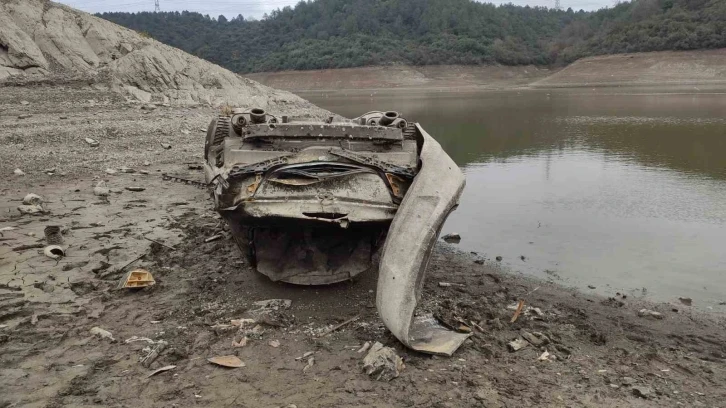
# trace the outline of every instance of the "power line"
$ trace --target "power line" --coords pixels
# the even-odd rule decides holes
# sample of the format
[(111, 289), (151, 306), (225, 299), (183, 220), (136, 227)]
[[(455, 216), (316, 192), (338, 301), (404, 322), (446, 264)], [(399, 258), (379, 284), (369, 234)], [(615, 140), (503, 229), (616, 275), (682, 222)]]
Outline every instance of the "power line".
[[(155, 0), (155, 12), (160, 12), (160, 5), (159, 0)], [(560, 0), (556, 0), (558, 1)]]
[[(560, 0), (555, 0), (555, 8), (556, 10), (560, 10), (562, 9)], [(157, 4), (158, 2), (158, 0), (157, 0)]]

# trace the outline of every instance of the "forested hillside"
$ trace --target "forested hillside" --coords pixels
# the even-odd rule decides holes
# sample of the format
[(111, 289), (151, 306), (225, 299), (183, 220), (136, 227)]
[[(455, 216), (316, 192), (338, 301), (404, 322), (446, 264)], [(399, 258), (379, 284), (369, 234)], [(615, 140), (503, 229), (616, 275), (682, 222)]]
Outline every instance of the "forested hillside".
[(588, 55), (642, 51), (675, 50), (726, 47), (726, 0), (636, 0), (591, 13), (507, 5), (501, 6), (464, 0), (314, 0), (278, 10), (258, 21), (245, 20), (242, 14), (232, 19), (187, 12), (135, 13), (105, 13), (100, 16), (238, 72), (255, 72), (294, 69), (298, 70), (396, 64), (426, 65), (441, 64), (467, 64), (546, 65), (569, 62)]

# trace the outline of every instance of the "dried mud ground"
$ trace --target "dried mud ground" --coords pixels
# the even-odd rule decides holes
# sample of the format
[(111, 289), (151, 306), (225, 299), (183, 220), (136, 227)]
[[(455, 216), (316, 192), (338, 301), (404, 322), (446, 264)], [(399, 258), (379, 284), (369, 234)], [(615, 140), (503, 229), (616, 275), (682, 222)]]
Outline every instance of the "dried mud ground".
[[(532, 280), (497, 268), (493, 262), (439, 243), (428, 270), (421, 308), (458, 327), (461, 319), (474, 333), (452, 358), (433, 357), (406, 350), (383, 328), (374, 308), (376, 276), (373, 271), (354, 281), (325, 287), (299, 287), (274, 283), (251, 270), (230, 240), (225, 226), (213, 212), (205, 189), (160, 179), (163, 172), (200, 180), (201, 172), (189, 167), (200, 162), (205, 126), (216, 111), (210, 108), (146, 107), (124, 101), (114, 94), (79, 86), (0, 88), (0, 229), (0, 407), (190, 407), (330, 407), (353, 406), (390, 407), (412, 406), (453, 407), (607, 407), (726, 407), (726, 333), (722, 316), (700, 313), (685, 305), (655, 304), (631, 296), (608, 299), (582, 294), (551, 282)], [(229, 320), (242, 318), (255, 301), (275, 298), (292, 299), (286, 327), (265, 327), (240, 348), (232, 345), (242, 337)], [(361, 345), (376, 341), (395, 348), (406, 364), (399, 377), (389, 382), (376, 382), (361, 371)], [(38, 253), (39, 249), (13, 250), (22, 245), (43, 244), (43, 228), (48, 225), (63, 226), (67, 257), (57, 262)], [(140, 291), (116, 290), (124, 265), (144, 255), (130, 267), (144, 267), (153, 273), (158, 284)], [(506, 346), (523, 331), (544, 333), (550, 344), (509, 352)], [(146, 341), (126, 342), (134, 336), (170, 344), (148, 369), (139, 364)], [(21, 216), (15, 207), (28, 192), (43, 196), (45, 214)], [(247, 366), (230, 370), (208, 363), (207, 357), (236, 354)], [(107, 200), (93, 195), (93, 186), (105, 179), (112, 193)], [(321, 332), (360, 313), (364, 317), (325, 337)], [(525, 313), (513, 324), (511, 304), (525, 300)], [(642, 307), (663, 313), (663, 320), (637, 316)], [(111, 332), (115, 342), (89, 333), (95, 326)], [(148, 377), (151, 370), (173, 364), (175, 369)], [(295, 359), (313, 351), (314, 364), (306, 369), (307, 359)], [(106, 169), (132, 168), (136, 172), (108, 174)], [(100, 141), (98, 148), (86, 144), (85, 136)], [(211, 242), (204, 240), (221, 232), (224, 238)], [(125, 190), (136, 186), (145, 187), (144, 191)], [(550, 358), (538, 360), (546, 349)], [(27, 175), (13, 175), (17, 167)]]

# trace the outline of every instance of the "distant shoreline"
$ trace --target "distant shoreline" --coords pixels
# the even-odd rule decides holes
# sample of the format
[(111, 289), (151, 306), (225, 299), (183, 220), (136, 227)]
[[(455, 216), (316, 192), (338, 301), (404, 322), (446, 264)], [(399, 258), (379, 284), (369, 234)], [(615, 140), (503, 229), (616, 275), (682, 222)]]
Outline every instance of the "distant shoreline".
[(681, 88), (696, 87), (695, 91), (726, 90), (726, 49), (714, 50), (621, 54), (585, 58), (561, 69), (550, 69), (533, 66), (504, 66), (500, 65), (474, 66), (445, 65), (437, 66), (381, 66), (307, 71), (289, 71), (248, 74), (244, 76), (271, 87), (296, 92), (369, 90), (373, 91), (404, 90), (450, 90), (454, 88), (464, 88), (468, 91), (527, 89), (589, 88), (643, 87), (648, 88)]

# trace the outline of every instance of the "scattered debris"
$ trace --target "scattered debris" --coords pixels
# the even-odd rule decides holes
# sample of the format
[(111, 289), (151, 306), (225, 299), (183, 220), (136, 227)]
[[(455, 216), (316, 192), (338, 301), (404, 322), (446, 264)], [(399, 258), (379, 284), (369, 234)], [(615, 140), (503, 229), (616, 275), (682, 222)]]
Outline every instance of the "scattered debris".
[(30, 102), (24, 100), (19, 103), (22, 105), (26, 105), (26, 106), (30, 104)]
[(459, 243), (461, 240), (461, 236), (457, 233), (449, 233), (442, 237), (443, 240), (448, 243)]
[(206, 241), (203, 242), (207, 243), (215, 241), (220, 239), (224, 236), (221, 234), (217, 234), (215, 235), (210, 237), (204, 240)]
[(233, 339), (232, 344), (233, 347), (237, 347), (238, 348), (246, 346), (246, 345), (248, 341), (249, 340), (247, 336), (245, 336), (238, 342)]
[(146, 376), (148, 378), (160, 373), (174, 369), (178, 366), (175, 365), (168, 365), (155, 370)]
[(528, 346), (529, 344), (527, 341), (521, 338), (518, 338), (508, 343), (507, 344), (508, 348), (510, 352), (515, 352), (520, 350)]
[(144, 269), (136, 269), (127, 273), (120, 281), (119, 286), (121, 288), (137, 289), (152, 286), (156, 283), (151, 273)]
[(172, 148), (173, 147), (169, 144), (165, 143), (160, 143), (161, 147), (166, 150), (168, 150)]
[(400, 356), (398, 356), (393, 348), (383, 346), (380, 342), (375, 342), (368, 353), (363, 360), (363, 369), (365, 373), (375, 380), (380, 381), (390, 381), (399, 376), (401, 371), (405, 368), (403, 361)]
[(90, 138), (85, 138), (85, 142), (92, 147), (98, 147), (100, 144), (97, 140)]
[(642, 386), (644, 387), (633, 387), (632, 389), (632, 393), (636, 396), (645, 399), (651, 398), (654, 392), (652, 388)]
[(502, 256), (498, 256), (494, 259), (496, 259), (496, 261), (501, 262), (503, 260)]
[(347, 325), (360, 319), (361, 315), (359, 314), (339, 324), (334, 326), (322, 333), (319, 337), (324, 337), (346, 325)]
[(303, 368), (303, 372), (307, 372), (310, 368), (312, 368), (315, 363), (315, 358), (311, 356), (311, 357), (308, 358), (306, 366)]
[(596, 289), (596, 287), (592, 285), (588, 285), (588, 288), (592, 290)]
[(202, 170), (203, 168), (204, 167), (200, 164), (190, 164), (189, 166), (188, 164), (188, 169), (191, 170)]
[(23, 215), (31, 215), (42, 214), (44, 211), (42, 206), (38, 205), (22, 205), (17, 207), (17, 210)]
[(27, 119), (32, 117), (32, 115), (30, 114), (20, 114), (22, 115), (18, 115), (18, 119)]
[(44, 234), (46, 241), (47, 245), (63, 245), (63, 237), (61, 232), (61, 228), (58, 226), (46, 226), (44, 229)]
[(227, 355), (225, 356), (221, 356), (209, 358), (208, 360), (210, 363), (225, 367), (232, 368), (238, 368), (245, 367), (245, 363), (241, 361), (238, 357), (231, 355)]
[(277, 340), (270, 340), (272, 341), (268, 342), (268, 345), (274, 348), (276, 348), (280, 347), (280, 342)]
[(522, 329), (520, 332), (521, 337), (528, 341), (531, 344), (536, 347), (543, 346), (549, 344), (550, 340), (547, 336), (542, 333), (538, 332), (533, 332), (531, 333)]
[(43, 198), (38, 195), (33, 193), (29, 193), (23, 198), (22, 203), (25, 205), (41, 205), (43, 202)]
[(371, 343), (367, 341), (364, 344), (361, 348), (356, 351), (360, 354), (369, 350), (367, 349), (370, 349), (371, 345)]
[(103, 339), (108, 339), (112, 342), (116, 342), (116, 341), (113, 336), (112, 333), (99, 327), (94, 327), (90, 329), (90, 333)]
[(50, 245), (45, 247), (43, 252), (45, 256), (55, 260), (58, 260), (65, 256), (65, 252), (62, 247), (61, 247), (57, 245)]
[(94, 195), (97, 196), (102, 197), (106, 197), (110, 195), (110, 189), (105, 185), (107, 184), (103, 181), (99, 181), (93, 190)]
[(664, 317), (661, 313), (647, 309), (641, 309), (638, 313), (639, 316), (654, 319), (663, 319)]
[(116, 170), (109, 168), (108, 167), (105, 171), (107, 174), (112, 175), (116, 174), (117, 172)]
[(296, 361), (299, 361), (309, 357), (310, 356), (311, 356), (315, 353), (311, 351), (305, 353), (300, 357), (295, 358)]
[(525, 302), (524, 300), (520, 300), (518, 304), (514, 314), (512, 318), (511, 319), (510, 323), (515, 323), (520, 315), (523, 309)]
[(538, 357), (538, 361), (549, 361), (550, 353), (546, 350)]
[(136, 192), (140, 192), (145, 191), (145, 189), (144, 187), (132, 186), (130, 187), (126, 187), (125, 189), (129, 191)]
[(150, 367), (150, 366), (161, 354), (168, 344), (165, 340), (159, 340), (154, 348), (149, 350), (148, 354), (142, 358), (140, 360), (141, 365), (146, 368)]
[(132, 174), (130, 173), (135, 173), (135, 170), (131, 168), (126, 167), (122, 167), (118, 169), (121, 173)]
[(143, 238), (149, 241), (157, 244), (172, 250), (176, 250), (177, 249), (173, 247), (160, 242), (149, 238), (145, 236), (143, 236)]
[(257, 306), (260, 308), (276, 310), (283, 309), (288, 309), (291, 307), (292, 301), (288, 299), (270, 299), (266, 300), (253, 302), (253, 306)]
[(253, 319), (232, 319), (230, 322), (231, 325), (240, 327), (242, 328), (256, 324), (256, 321)]
[(683, 304), (687, 306), (692, 306), (692, 298), (684, 297), (679, 297), (679, 301)]
[(621, 384), (626, 386), (630, 386), (636, 383), (636, 381), (634, 378), (630, 377), (623, 377), (621, 380)]
[(458, 286), (463, 287), (466, 285), (462, 284), (447, 282), (439, 282), (438, 285), (440, 287), (445, 287)]
[(14, 174), (18, 176), (24, 176), (25, 174), (26, 173), (21, 170), (21, 169), (18, 168), (14, 170)]

